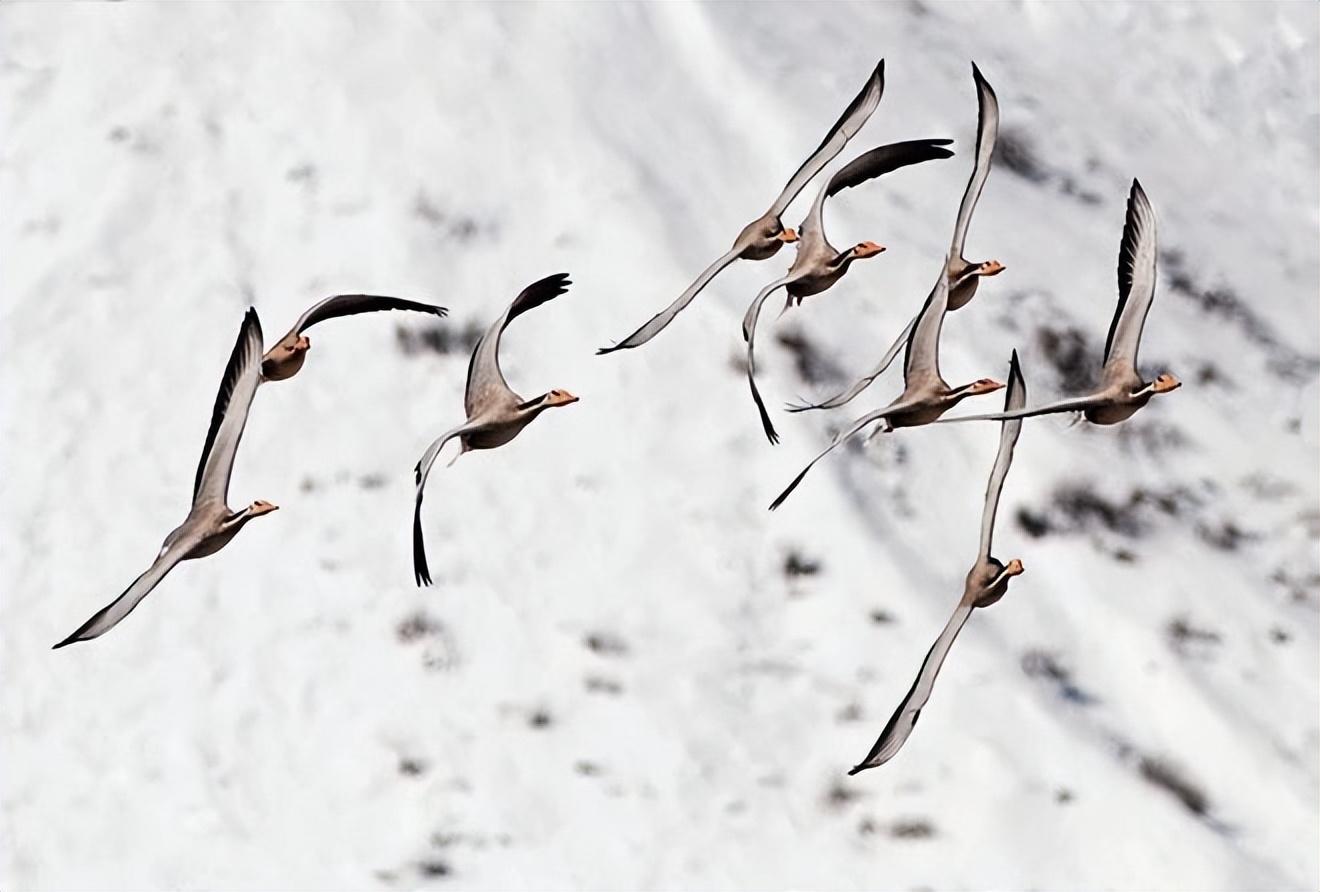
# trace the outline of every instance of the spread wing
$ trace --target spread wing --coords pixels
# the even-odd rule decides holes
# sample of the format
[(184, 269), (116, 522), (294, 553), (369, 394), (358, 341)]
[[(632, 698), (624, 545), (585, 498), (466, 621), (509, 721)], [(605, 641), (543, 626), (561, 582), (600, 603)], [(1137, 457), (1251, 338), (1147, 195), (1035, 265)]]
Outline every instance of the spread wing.
[(1043, 415), (1082, 411), (1108, 404), (1108, 399), (1102, 394), (1091, 394), (1085, 396), (1065, 399), (1030, 409), (1016, 409), (1011, 411), (936, 419), (935, 424), (983, 420), (1006, 421)]
[(538, 281), (526, 287), (486, 332), (475, 347), (470, 360), (465, 396), (465, 411), (470, 418), (482, 407), (500, 399), (522, 402), (521, 398), (509, 388), (500, 369), (498, 355), (500, 339), (505, 328), (518, 316), (553, 299), (566, 292), (571, 284), (567, 274), (556, 274)]
[(1105, 366), (1120, 363), (1135, 370), (1139, 344), (1146, 317), (1153, 301), (1156, 278), (1156, 223), (1153, 210), (1139, 182), (1134, 179), (1130, 191), (1118, 265), (1119, 298), (1106, 342)]
[(905, 388), (911, 387), (918, 379), (931, 378), (942, 381), (938, 361), (938, 346), (943, 320), (947, 310), (948, 298), (947, 256), (938, 279), (911, 329), (906, 346), (904, 369)]
[(259, 319), (254, 308), (249, 308), (245, 315), (238, 337), (229, 360), (214, 404), (211, 422), (195, 479), (194, 506), (208, 500), (225, 504), (236, 451), (245, 426), (250, 406), (260, 380), (261, 359), (263, 352), (263, 337)]
[(866, 375), (855, 382), (848, 388), (818, 403), (794, 405), (788, 408), (788, 412), (798, 412), (816, 409), (836, 408), (849, 402), (873, 383), (890, 365), (907, 342), (916, 322), (914, 317), (900, 333), (874, 368)]
[(870, 150), (857, 157), (833, 174), (819, 193), (801, 227), (800, 236), (805, 242), (813, 232), (823, 237), (823, 206), (826, 198), (902, 167), (937, 159), (952, 157), (954, 152), (942, 147), (952, 143), (950, 139), (924, 139), (888, 144)]
[(415, 508), (413, 526), (413, 553), (415, 580), (418, 586), (428, 585), (432, 583), (426, 558), (424, 540), (421, 523), (421, 511), (425, 484), (431, 469), (440, 451), (447, 442), (457, 437), (480, 430), (482, 426), (466, 423), (445, 433), (430, 444), (415, 468)]
[(735, 247), (705, 269), (691, 285), (669, 306), (654, 316), (638, 329), (613, 346), (596, 350), (598, 355), (639, 346), (648, 341), (670, 324), (673, 320), (718, 273), (739, 257), (739, 249)]
[(300, 317), (290, 333), (296, 336), (315, 324), (333, 318), (372, 312), (395, 310), (422, 312), (444, 317), (449, 311), (444, 307), (387, 296), (360, 294), (342, 294), (326, 298), (315, 304)]
[(882, 420), (889, 415), (898, 413), (916, 404), (909, 401), (894, 403), (882, 409), (871, 412), (858, 419), (845, 431), (836, 436), (829, 446), (815, 457), (806, 466), (769, 506), (770, 511), (776, 510), (789, 496), (803, 480), (812, 467), (837, 447), (869, 425)]
[(58, 649), (79, 641), (89, 640), (100, 636), (112, 628), (127, 616), (156, 586), (181, 559), (188, 549), (188, 544), (175, 543), (172, 547), (163, 550), (148, 570), (139, 576), (119, 597), (99, 611), (69, 636), (55, 645), (53, 649)]
[(798, 194), (829, 162), (841, 152), (848, 142), (862, 127), (879, 104), (884, 88), (884, 60), (881, 59), (864, 86), (826, 136), (820, 145), (792, 176), (779, 196), (769, 210), (773, 216), (779, 217)]
[[(1000, 442), (994, 466), (988, 483), (982, 521), (980, 543), (980, 559), (985, 562), (989, 559), (997, 509), (1003, 485), (1012, 460), (1014, 449), (1023, 421), (1019, 418), (1002, 422)], [(1014, 349), (1011, 358), (1009, 379), (1006, 391), (1005, 412), (1024, 408), (1026, 397), (1026, 388), (1017, 353)]]
[(956, 637), (973, 610), (971, 604), (960, 602), (937, 640), (928, 653), (912, 686), (893, 714), (865, 759), (849, 771), (849, 775), (884, 764), (898, 752), (911, 734), (922, 710), (930, 698), (937, 675)]
[(978, 94), (978, 126), (975, 163), (961, 202), (950, 250), (950, 256), (964, 259), (964, 247), (970, 220), (988, 175), (999, 127), (999, 111), (997, 99), (994, 91), (982, 75), (978, 67), (973, 63), (973, 74)]
[(761, 309), (766, 299), (776, 290), (794, 281), (794, 276), (786, 276), (769, 284), (762, 289), (750, 305), (744, 317), (742, 329), (747, 346), (747, 355), (746, 359), (748, 383), (762, 423), (764, 431), (771, 444), (777, 444), (779, 438), (766, 409), (755, 382), (754, 349), (755, 331)]

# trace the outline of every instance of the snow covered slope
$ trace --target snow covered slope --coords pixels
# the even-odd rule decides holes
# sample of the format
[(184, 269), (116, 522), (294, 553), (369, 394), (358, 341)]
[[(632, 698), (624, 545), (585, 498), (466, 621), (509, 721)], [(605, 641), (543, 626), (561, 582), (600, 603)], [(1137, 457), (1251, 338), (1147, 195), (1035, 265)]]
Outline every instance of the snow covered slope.
[[(1320, 75), (1316, 5), (911, 4), (860, 5), (4, 6), (0, 87), (0, 490), (5, 536), (0, 552), (0, 885), (4, 888), (980, 888), (1315, 889), (1320, 882), (1320, 484), (1317, 473), (1320, 330)], [(1003, 374), (1017, 346), (1034, 401), (1090, 382), (1113, 306), (1126, 186), (1139, 176), (1158, 213), (1163, 261), (1142, 362), (1188, 382), (1117, 430), (1028, 422), (1006, 488), (996, 551), (1028, 566), (1006, 599), (967, 624), (911, 741), (890, 765), (850, 778), (962, 590), (998, 432), (993, 424), (913, 430), (835, 455), (778, 513), (765, 506), (839, 424), (895, 394), (897, 368), (841, 414), (776, 418), (785, 442), (766, 445), (736, 362), (745, 303), (791, 259), (735, 265), (645, 349), (593, 356), (671, 300), (773, 196), (882, 56), (889, 72), (884, 102), (845, 156), (893, 139), (952, 136), (958, 154), (840, 195), (828, 212), (836, 244), (875, 238), (890, 249), (764, 333), (763, 384), (770, 403), (821, 392), (869, 364), (921, 302), (943, 255), (972, 157), (975, 58), (1000, 95), (1002, 148), (972, 226), (968, 253), (1008, 266), (945, 325), (945, 375), (952, 381)], [(281, 504), (214, 558), (184, 565), (106, 638), (55, 653), (48, 648), (127, 585), (182, 516), (217, 384), (245, 307), (255, 303), (272, 338), (319, 296), (356, 289), (435, 299), (452, 308), (447, 322), (382, 315), (320, 325), (304, 373), (259, 392), (236, 468), (232, 498)], [(545, 417), (512, 444), (433, 474), (425, 511), (435, 588), (416, 590), (410, 568), (411, 467), (431, 438), (460, 419), (467, 329), (484, 326), (525, 283), (570, 271), (573, 291), (509, 328), (503, 367), (524, 394), (565, 386), (584, 400)]]

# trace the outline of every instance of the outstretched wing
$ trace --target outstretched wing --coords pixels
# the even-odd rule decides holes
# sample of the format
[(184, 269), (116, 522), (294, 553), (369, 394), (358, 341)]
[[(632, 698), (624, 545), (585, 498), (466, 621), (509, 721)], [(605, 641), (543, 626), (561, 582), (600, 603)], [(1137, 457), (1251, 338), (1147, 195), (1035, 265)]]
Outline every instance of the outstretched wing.
[[(1000, 442), (994, 466), (988, 483), (982, 521), (980, 543), (980, 560), (985, 562), (989, 559), (997, 509), (1004, 481), (1012, 460), (1014, 448), (1022, 427), (1022, 420), (1018, 418), (1002, 422)], [(1009, 378), (1005, 397), (1005, 412), (1024, 408), (1026, 397), (1026, 387), (1016, 350), (1011, 355)]]
[(567, 274), (556, 274), (538, 281), (526, 287), (514, 300), (502, 315), (493, 323), (474, 348), (470, 361), (465, 394), (465, 409), (468, 416), (473, 416), (480, 407), (501, 399), (522, 402), (521, 398), (509, 388), (500, 369), (498, 355), (500, 339), (505, 328), (518, 316), (553, 299), (566, 292), (571, 284)]
[(425, 553), (425, 549), (420, 517), (425, 484), (431, 469), (439, 453), (445, 444), (452, 439), (480, 430), (483, 425), (466, 423), (445, 433), (430, 444), (415, 468), (415, 506), (413, 526), (413, 552), (415, 579), (418, 586), (432, 584)]
[(800, 236), (804, 242), (824, 238), (823, 221), (823, 206), (826, 198), (902, 167), (937, 159), (952, 157), (954, 152), (942, 147), (953, 142), (947, 139), (924, 139), (888, 144), (870, 150), (857, 157), (833, 174), (819, 193), (801, 226)]
[(943, 320), (947, 310), (948, 296), (947, 256), (940, 271), (939, 277), (911, 328), (906, 347), (904, 369), (905, 388), (910, 388), (921, 378), (942, 381), (938, 361), (938, 346)]
[(448, 308), (394, 297), (363, 294), (342, 294), (326, 298), (313, 305), (298, 320), (290, 333), (296, 336), (319, 322), (334, 318), (365, 313), (392, 310), (415, 311), (443, 317), (448, 314)]
[(964, 248), (971, 217), (988, 176), (999, 127), (999, 111), (997, 99), (994, 91), (982, 75), (978, 67), (973, 63), (973, 75), (978, 94), (978, 126), (975, 163), (961, 202), (950, 250), (950, 256), (964, 259)]
[(913, 406), (915, 402), (897, 402), (882, 409), (871, 412), (858, 419), (845, 431), (836, 436), (829, 446), (815, 457), (771, 504), (769, 510), (776, 510), (803, 480), (814, 465), (837, 447), (872, 423), (880, 421), (889, 415), (896, 414)]
[(769, 284), (762, 289), (750, 305), (744, 317), (742, 326), (743, 336), (747, 346), (747, 355), (746, 360), (748, 381), (752, 396), (757, 407), (764, 432), (772, 445), (778, 443), (779, 438), (762, 400), (755, 382), (754, 349), (754, 342), (757, 323), (761, 309), (766, 299), (776, 290), (794, 281), (794, 276), (786, 276)]
[(1061, 400), (1031, 409), (1019, 409), (1003, 412), (936, 419), (935, 424), (985, 420), (1000, 421), (1007, 421), (1049, 414), (1072, 412), (1079, 412), (1105, 405), (1109, 402), (1104, 395), (1092, 394), (1085, 396)]
[(898, 752), (911, 734), (922, 710), (930, 698), (936, 678), (949, 650), (973, 608), (971, 604), (960, 602), (937, 640), (928, 653), (912, 686), (893, 714), (865, 759), (849, 771), (849, 775), (884, 764)]
[(907, 342), (916, 322), (914, 317), (900, 333), (878, 363), (868, 374), (854, 382), (850, 387), (819, 403), (794, 405), (787, 408), (789, 412), (798, 412), (816, 409), (836, 408), (849, 402), (873, 383), (890, 365)]
[(770, 215), (780, 217), (788, 206), (807, 184), (835, 157), (841, 152), (848, 142), (862, 127), (879, 104), (884, 88), (884, 60), (881, 59), (864, 86), (826, 136), (820, 145), (792, 176), (779, 196), (769, 210)]
[(1138, 181), (1134, 179), (1130, 191), (1118, 265), (1118, 302), (1107, 338), (1104, 357), (1106, 368), (1120, 363), (1135, 371), (1139, 344), (1146, 317), (1153, 301), (1156, 280), (1157, 250), (1156, 222), (1153, 210), (1145, 193)]
[(613, 346), (596, 350), (598, 355), (636, 347), (647, 342), (670, 324), (673, 320), (717, 274), (738, 258), (740, 249), (735, 247), (704, 270), (692, 284), (669, 306), (654, 316), (638, 329)]
[(249, 308), (245, 315), (238, 337), (229, 360), (214, 404), (211, 423), (196, 474), (193, 505), (208, 501), (225, 504), (236, 451), (245, 426), (250, 406), (260, 380), (263, 339), (260, 321), (254, 308)]
[(53, 649), (58, 649), (79, 641), (89, 640), (100, 636), (112, 628), (127, 616), (156, 586), (181, 559), (188, 549), (186, 545), (176, 543), (171, 547), (163, 550), (148, 570), (139, 576), (119, 597), (99, 611), (69, 636), (55, 645)]

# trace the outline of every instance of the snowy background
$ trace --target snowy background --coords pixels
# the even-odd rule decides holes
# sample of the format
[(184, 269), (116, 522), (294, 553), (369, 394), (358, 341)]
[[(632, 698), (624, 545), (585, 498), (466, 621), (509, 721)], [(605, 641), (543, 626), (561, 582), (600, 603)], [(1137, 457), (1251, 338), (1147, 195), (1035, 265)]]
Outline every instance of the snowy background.
[[(0, 338), (4, 543), (0, 548), (0, 885), (2, 889), (861, 888), (1315, 889), (1320, 883), (1320, 386), (1320, 97), (1316, 5), (911, 4), (898, 5), (8, 6), (0, 10)], [(1159, 214), (1162, 263), (1142, 364), (1187, 382), (1118, 429), (1089, 429), (1056, 417), (1027, 424), (1006, 489), (995, 551), (1028, 567), (1002, 603), (971, 618), (915, 734), (895, 762), (849, 779), (843, 772), (866, 753), (962, 590), (999, 429), (991, 424), (912, 430), (837, 454), (776, 514), (765, 506), (838, 425), (896, 394), (898, 367), (841, 413), (775, 417), (785, 442), (766, 445), (738, 366), (740, 317), (752, 295), (792, 260), (736, 264), (649, 346), (604, 358), (592, 355), (664, 306), (766, 206), (883, 56), (889, 76), (883, 103), (844, 157), (898, 138), (953, 137), (958, 154), (842, 194), (826, 214), (837, 245), (872, 238), (890, 247), (762, 336), (767, 401), (821, 394), (868, 365), (921, 303), (942, 257), (971, 162), (976, 116), (972, 58), (999, 92), (1001, 149), (970, 232), (969, 257), (1008, 265), (944, 326), (948, 380), (1004, 375), (1011, 347), (1021, 352), (1033, 402), (1091, 382), (1111, 315), (1127, 184), (1138, 175)], [(394, 314), (324, 323), (301, 376), (259, 392), (236, 467), (231, 500), (280, 503), (215, 557), (181, 566), (106, 638), (54, 653), (49, 648), (129, 584), (184, 514), (215, 391), (246, 305), (256, 304), (270, 339), (324, 294), (359, 290), (435, 300), (452, 308), (444, 323)], [(459, 421), (469, 340), (528, 282), (564, 270), (572, 292), (515, 323), (505, 340), (505, 373), (524, 395), (562, 386), (584, 397), (498, 449), (432, 475), (425, 514), (435, 588), (416, 590), (410, 568), (411, 468), (431, 438)], [(785, 218), (799, 223), (814, 185)]]

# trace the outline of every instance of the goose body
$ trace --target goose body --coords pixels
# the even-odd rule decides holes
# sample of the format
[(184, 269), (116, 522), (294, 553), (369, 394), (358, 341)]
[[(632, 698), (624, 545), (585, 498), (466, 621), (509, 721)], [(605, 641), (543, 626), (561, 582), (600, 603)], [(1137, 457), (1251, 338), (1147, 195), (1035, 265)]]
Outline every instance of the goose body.
[(758, 410), (765, 434), (772, 444), (779, 440), (756, 386), (754, 368), (754, 347), (757, 322), (765, 301), (782, 286), (787, 292), (786, 310), (807, 297), (822, 293), (841, 279), (854, 261), (875, 256), (884, 251), (883, 246), (871, 241), (865, 241), (841, 252), (829, 242), (824, 229), (823, 212), (826, 199), (845, 189), (858, 185), (902, 167), (937, 159), (952, 157), (953, 153), (944, 146), (952, 141), (945, 139), (926, 139), (889, 144), (867, 151), (839, 170), (823, 185), (799, 230), (800, 240), (795, 261), (786, 275), (763, 288), (753, 300), (744, 317), (743, 334), (746, 344), (749, 387)]
[[(896, 755), (914, 729), (921, 712), (930, 698), (936, 678), (955, 639), (975, 609), (991, 606), (1005, 595), (1011, 578), (1024, 572), (1022, 562), (1016, 559), (1004, 564), (990, 554), (999, 500), (1021, 426), (1021, 419), (1002, 422), (999, 449), (987, 488), (983, 510), (980, 543), (977, 559), (965, 577), (963, 594), (940, 635), (929, 651), (911, 687), (894, 712), (866, 757), (849, 771), (850, 775), (881, 765)], [(1012, 357), (1005, 403), (1006, 410), (1020, 408), (1025, 403), (1025, 385), (1015, 351)]]
[(774, 257), (784, 245), (798, 240), (798, 233), (783, 226), (781, 218), (786, 209), (811, 180), (839, 153), (866, 122), (879, 104), (884, 88), (884, 62), (882, 58), (861, 89), (818, 147), (796, 171), (767, 211), (742, 229), (729, 251), (705, 269), (675, 301), (617, 344), (596, 351), (601, 354), (637, 347), (650, 340), (671, 323), (674, 319), (718, 273), (738, 259), (758, 261)]
[(952, 387), (941, 376), (938, 361), (938, 345), (949, 292), (948, 278), (945, 274), (946, 262), (908, 336), (904, 368), (905, 387), (899, 397), (883, 408), (867, 414), (856, 420), (808, 464), (770, 506), (770, 511), (778, 508), (801, 482), (814, 465), (844, 442), (871, 425), (878, 425), (877, 432), (888, 432), (898, 428), (920, 426), (932, 423), (968, 396), (991, 393), (1005, 386), (991, 378), (982, 378), (962, 386)]
[(1137, 371), (1137, 355), (1146, 318), (1153, 302), (1157, 271), (1157, 236), (1154, 212), (1141, 185), (1134, 178), (1130, 190), (1118, 266), (1118, 300), (1107, 338), (1099, 386), (1089, 394), (1065, 399), (1030, 409), (1017, 409), (1010, 412), (941, 419), (941, 424), (973, 420), (1003, 420), (1079, 411), (1087, 421), (1099, 425), (1112, 425), (1126, 420), (1147, 404), (1154, 395), (1171, 392), (1182, 385), (1172, 374), (1162, 373), (1147, 383)]
[(255, 310), (249, 308), (228, 363), (212, 413), (212, 419), (196, 476), (191, 509), (185, 521), (167, 535), (152, 565), (118, 597), (58, 644), (56, 648), (98, 637), (119, 623), (143, 600), (178, 563), (211, 555), (223, 548), (251, 519), (278, 509), (276, 505), (259, 500), (238, 512), (227, 506), (227, 494), (234, 461), (252, 400), (260, 380), (260, 365), (263, 345), (260, 323)]
[(531, 284), (520, 293), (499, 318), (495, 320), (475, 346), (469, 364), (464, 400), (467, 419), (463, 424), (446, 432), (429, 445), (415, 469), (416, 482), (413, 530), (413, 552), (415, 580), (419, 586), (431, 584), (421, 523), (421, 510), (426, 480), (441, 449), (453, 438), (460, 441), (459, 455), (473, 450), (497, 448), (509, 442), (545, 410), (579, 401), (577, 397), (560, 388), (527, 401), (508, 386), (499, 365), (499, 345), (502, 333), (512, 320), (566, 292), (571, 284), (566, 274), (557, 274)]
[[(974, 165), (960, 203), (945, 270), (949, 280), (948, 310), (953, 311), (961, 308), (971, 301), (982, 278), (998, 275), (1006, 268), (998, 260), (970, 261), (964, 257), (965, 243), (971, 219), (989, 173), (999, 127), (999, 110), (996, 93), (973, 62), (972, 69), (978, 96), (978, 122)], [(914, 318), (899, 334), (873, 369), (844, 390), (818, 403), (789, 406), (790, 412), (835, 408), (848, 403), (874, 382), (894, 361), (915, 324)]]
[(338, 317), (390, 310), (402, 310), (427, 313), (441, 317), (447, 316), (447, 308), (388, 296), (360, 294), (342, 294), (326, 298), (309, 308), (294, 325), (262, 358), (261, 375), (264, 381), (280, 381), (293, 377), (303, 366), (312, 342), (303, 332), (319, 322)]

